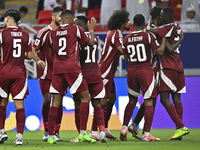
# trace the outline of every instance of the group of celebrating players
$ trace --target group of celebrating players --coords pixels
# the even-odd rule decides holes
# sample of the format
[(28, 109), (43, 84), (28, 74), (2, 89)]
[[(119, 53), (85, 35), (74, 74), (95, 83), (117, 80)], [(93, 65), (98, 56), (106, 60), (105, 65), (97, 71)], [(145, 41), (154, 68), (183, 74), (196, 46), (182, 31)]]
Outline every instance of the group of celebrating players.
[[(151, 19), (146, 27), (143, 14), (137, 14), (133, 19), (133, 23), (135, 30), (123, 38), (122, 31), (129, 30), (131, 23), (129, 19), (129, 13), (124, 9), (114, 11), (107, 22), (107, 26), (109, 30), (106, 37), (101, 58), (98, 64), (97, 60), (98, 38), (94, 34), (96, 21), (93, 16), (89, 22), (86, 16), (79, 16), (75, 18), (73, 12), (69, 10), (64, 10), (60, 7), (55, 7), (52, 12), (52, 22), (37, 33), (33, 46), (28, 34), (18, 26), (20, 19), (19, 11), (12, 9), (8, 10), (5, 14), (4, 29), (0, 30), (0, 45), (1, 49), (0, 76), (0, 94), (1, 98), (0, 111), (0, 143), (6, 141), (8, 137), (4, 129), (8, 99), (9, 94), (11, 93), (16, 107), (17, 133), (15, 142), (18, 146), (23, 144), (23, 135), (25, 120), (24, 99), (28, 93), (26, 73), (26, 69), (24, 63), (24, 59), (34, 59), (37, 64), (37, 73), (43, 98), (43, 103), (42, 112), (44, 127), (44, 134), (43, 141), (52, 144), (62, 140), (59, 135), (59, 131), (63, 112), (62, 100), (67, 91), (68, 86), (73, 97), (75, 108), (75, 122), (79, 136), (71, 141), (72, 142), (85, 142), (94, 143), (98, 141), (105, 143), (108, 139), (116, 139), (117, 137), (111, 134), (108, 128), (108, 124), (116, 98), (114, 78), (120, 55), (124, 54), (124, 59), (129, 63), (128, 67), (127, 82), (129, 101), (125, 109), (123, 124), (120, 134), (120, 138), (123, 142), (127, 140), (127, 131), (131, 132), (134, 137), (146, 141), (157, 141), (161, 139), (153, 137), (150, 133), (155, 109), (157, 95), (160, 94), (161, 102), (176, 125), (176, 132), (169, 140), (182, 140), (182, 136), (189, 134), (189, 129), (182, 123), (183, 107), (181, 102), (180, 93), (186, 92), (183, 65), (179, 53), (180, 44), (183, 40), (184, 36), (179, 26), (173, 22), (174, 13), (173, 9), (169, 7), (163, 9), (156, 6), (150, 11)], [(86, 130), (89, 112), (89, 106), (90, 100), (94, 109), (94, 114), (91, 132), (87, 134)], [(144, 100), (132, 124), (128, 126), (138, 99), (142, 94)], [(140, 137), (137, 127), (144, 115), (145, 122), (142, 135)], [(169, 96), (171, 93), (174, 105), (170, 101)], [(51, 99), (51, 94), (53, 94), (52, 104), (50, 107)], [(160, 66), (158, 56), (161, 56)]]

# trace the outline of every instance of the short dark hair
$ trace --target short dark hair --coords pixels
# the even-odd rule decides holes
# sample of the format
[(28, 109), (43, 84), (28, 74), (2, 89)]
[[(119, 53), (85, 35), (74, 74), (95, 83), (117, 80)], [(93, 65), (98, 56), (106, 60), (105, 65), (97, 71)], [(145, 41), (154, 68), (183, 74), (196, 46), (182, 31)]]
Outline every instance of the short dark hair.
[(134, 24), (137, 26), (141, 26), (145, 23), (145, 19), (143, 15), (141, 14), (136, 14), (133, 19)]
[(16, 24), (19, 22), (20, 18), (20, 14), (18, 10), (14, 9), (10, 9), (6, 11), (4, 15), (5, 18), (9, 16), (13, 18)]
[(27, 14), (28, 12), (28, 11), (27, 7), (23, 6), (22, 5), (19, 9), (20, 14), (22, 12), (23, 12)]
[(81, 16), (77, 16), (76, 18), (81, 20), (85, 23), (87, 24), (88, 20), (86, 16), (82, 15)]
[(61, 14), (61, 17), (66, 16), (74, 16), (74, 13), (70, 10), (66, 9), (68, 10), (63, 10)]
[(173, 8), (169, 7), (164, 8), (162, 9), (166, 16), (169, 17), (170, 20), (173, 20), (174, 16), (174, 12)]
[(53, 8), (52, 13), (52, 14), (55, 13), (59, 13), (61, 10), (61, 13), (64, 9), (64, 8), (57, 6)]
[(163, 7), (157, 6), (153, 7), (150, 11), (150, 15), (152, 16), (152, 19), (156, 19), (159, 15), (160, 17), (160, 15), (162, 8)]
[(107, 28), (110, 30), (117, 29), (121, 29), (122, 24), (127, 23), (125, 22), (129, 22), (128, 21), (129, 12), (128, 12), (124, 9), (120, 10), (118, 10), (114, 11), (114, 12), (111, 16), (107, 22)]

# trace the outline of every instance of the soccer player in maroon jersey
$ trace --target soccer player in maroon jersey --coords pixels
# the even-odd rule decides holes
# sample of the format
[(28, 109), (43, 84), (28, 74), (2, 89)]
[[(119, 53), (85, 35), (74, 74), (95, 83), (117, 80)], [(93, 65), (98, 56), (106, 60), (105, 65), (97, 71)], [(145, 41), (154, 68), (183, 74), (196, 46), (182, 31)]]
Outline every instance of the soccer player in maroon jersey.
[[(51, 24), (43, 28), (37, 33), (36, 38), (33, 44), (32, 53), (33, 53), (33, 57), (38, 67), (37, 68), (37, 76), (39, 79), (40, 87), (43, 97), (42, 116), (43, 116), (44, 132), (43, 141), (47, 141), (48, 137), (48, 116), (50, 107), (51, 99), (51, 95), (49, 92), (50, 87), (52, 80), (53, 60), (54, 59), (49, 50), (50, 45), (49, 38), (49, 31), (50, 31), (61, 24), (61, 19), (60, 17), (61, 13), (64, 9), (61, 7), (55, 7), (52, 12), (52, 20)], [(62, 118), (63, 110), (63, 106), (61, 105), (58, 110), (58, 115), (55, 127), (55, 137), (56, 141), (62, 141), (62, 140), (59, 135), (59, 131)], [(39, 58), (37, 52), (39, 49)]]
[(20, 19), (20, 14), (17, 10), (11, 9), (5, 12), (5, 16), (4, 25), (6, 29), (0, 30), (0, 46), (2, 51), (1, 55), (0, 76), (0, 95), (2, 99), (0, 106), (0, 143), (2, 143), (9, 138), (8, 137), (4, 129), (4, 127), (6, 116), (6, 106), (7, 108), (9, 94), (12, 94), (16, 110), (17, 132), (15, 143), (17, 145), (23, 145), (23, 136), (25, 121), (24, 98), (28, 95), (28, 91), (26, 73), (26, 69), (24, 63), (24, 59), (32, 59), (31, 39), (29, 38), (29, 34), (22, 29), (17, 26)]
[(145, 26), (145, 20), (143, 15), (137, 13), (133, 19), (135, 31), (126, 36), (123, 40), (123, 44), (124, 54), (125, 60), (128, 60), (129, 64), (128, 65), (128, 71), (127, 80), (128, 88), (129, 102), (125, 109), (124, 115), (123, 126), (120, 133), (120, 138), (123, 142), (127, 140), (127, 136), (128, 124), (133, 113), (134, 108), (136, 105), (139, 96), (141, 96), (140, 90), (141, 90), (144, 98), (144, 102), (145, 110), (144, 114), (145, 118), (145, 122), (142, 137), (141, 135), (141, 140), (146, 141), (155, 141), (159, 139), (153, 137), (150, 133), (150, 131), (154, 114), (153, 102), (157, 95), (155, 83), (155, 78), (153, 69), (151, 61), (152, 61), (152, 53), (154, 52), (158, 55), (162, 55), (164, 51), (166, 39), (163, 37), (161, 45), (157, 42), (156, 37), (151, 33), (144, 32), (143, 30)]
[(93, 143), (97, 141), (91, 138), (90, 138), (86, 132), (86, 128), (88, 119), (89, 111), (89, 101), (90, 103), (89, 93), (86, 81), (83, 77), (80, 66), (78, 61), (79, 55), (79, 49), (80, 41), (90, 46), (94, 46), (94, 29), (96, 24), (96, 20), (93, 16), (90, 21), (87, 25), (90, 33), (90, 38), (85, 34), (81, 27), (73, 25), (74, 23), (74, 13), (70, 10), (64, 10), (61, 14), (61, 20), (62, 24), (58, 27), (54, 29), (50, 32), (50, 40), (52, 47), (51, 54), (54, 54), (53, 70), (52, 77), (52, 84), (49, 92), (53, 94), (53, 101), (49, 113), (48, 121), (49, 125), (49, 137), (47, 142), (52, 144), (56, 143), (54, 136), (54, 127), (56, 123), (57, 113), (59, 107), (60, 107), (63, 97), (66, 93), (66, 89), (69, 87), (71, 95), (72, 94), (78, 93), (78, 95), (81, 100), (81, 104), (79, 112), (80, 118), (80, 133), (78, 137), (79, 141), (84, 141)]
[(106, 37), (103, 49), (101, 58), (99, 64), (100, 69), (101, 73), (101, 77), (102, 77), (106, 92), (106, 98), (101, 99), (103, 110), (104, 108), (105, 125), (105, 129), (106, 137), (110, 139), (116, 139), (116, 136), (112, 135), (109, 130), (108, 127), (108, 122), (110, 118), (112, 112), (112, 108), (116, 100), (116, 95), (115, 88), (114, 77), (117, 67), (120, 55), (123, 54), (122, 49), (122, 37), (123, 39), (122, 33), (125, 29), (129, 30), (131, 23), (129, 20), (129, 14), (126, 10), (122, 9), (123, 10), (116, 10), (109, 19), (108, 22), (107, 26), (109, 30)]
[[(94, 139), (98, 141), (104, 142), (108, 142), (105, 136), (105, 131), (104, 114), (101, 105), (101, 98), (105, 98), (105, 89), (103, 84), (99, 67), (97, 60), (98, 39), (95, 35), (95, 45), (92, 47), (90, 47), (86, 44), (81, 42), (80, 51), (80, 63), (83, 76), (86, 81), (87, 82), (91, 100), (94, 110), (93, 124), (95, 124), (90, 133), (89, 136)], [(80, 133), (80, 118), (79, 113), (81, 101), (77, 94), (74, 94), (73, 97), (75, 104), (75, 121), (78, 132)], [(88, 37), (90, 37), (87, 27), (88, 18), (84, 16), (77, 16), (75, 22), (75, 24), (80, 26), (85, 32)], [(98, 125), (100, 131), (99, 135), (98, 132), (97, 125)], [(75, 139), (70, 142), (77, 142), (77, 139)]]
[[(132, 124), (128, 127), (129, 132), (131, 132), (133, 136), (134, 137), (140, 139), (139, 133), (137, 129), (137, 126), (141, 120), (143, 118), (145, 109), (144, 104), (144, 102), (143, 102), (140, 107), (134, 119)], [(159, 27), (157, 26), (161, 25), (160, 20), (160, 15), (162, 8), (158, 6), (156, 6), (152, 8), (150, 12), (151, 19), (149, 21), (147, 27), (147, 29), (152, 28)], [(159, 78), (159, 73), (160, 69), (159, 65), (158, 56), (154, 53), (153, 55), (152, 64), (155, 76), (156, 85), (157, 93), (158, 95), (159, 91), (159, 84), (158, 86)], [(171, 50), (171, 49), (175, 50), (180, 44), (183, 41), (184, 37), (183, 33), (182, 32), (180, 40), (175, 43), (172, 44), (166, 43), (166, 48)], [(154, 109), (155, 111), (156, 100), (155, 98), (154, 105)]]
[[(164, 54), (162, 55), (161, 60), (161, 66), (160, 85), (159, 89), (160, 93), (161, 101), (162, 104), (165, 108), (176, 126), (176, 130), (175, 134), (169, 139), (172, 140), (181, 139), (183, 135), (189, 134), (189, 132), (188, 128), (184, 125), (182, 121), (183, 111), (183, 107), (181, 102), (180, 93), (184, 93), (186, 92), (185, 81), (183, 65), (179, 54), (179, 50), (180, 46), (178, 48), (174, 50), (170, 50), (166, 49)], [(169, 7), (162, 9), (160, 19), (161, 19), (161, 23), (164, 24), (164, 25), (157, 28), (149, 29), (149, 31), (154, 33), (158, 35), (160, 37), (164, 37), (168, 38), (168, 43), (170, 44), (174, 43), (180, 39), (181, 29), (179, 25), (175, 24), (173, 19), (174, 17), (174, 10)], [(171, 94), (174, 105), (170, 102), (169, 95)]]

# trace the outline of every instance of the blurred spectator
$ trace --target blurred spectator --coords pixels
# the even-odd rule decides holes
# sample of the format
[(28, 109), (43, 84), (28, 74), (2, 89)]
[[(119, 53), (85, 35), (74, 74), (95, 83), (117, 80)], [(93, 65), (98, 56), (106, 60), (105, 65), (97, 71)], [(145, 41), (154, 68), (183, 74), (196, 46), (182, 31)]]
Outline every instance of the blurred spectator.
[(181, 17), (181, 21), (188, 19), (187, 15), (187, 11), (186, 13), (188, 7), (192, 7), (195, 11), (195, 15), (194, 19), (197, 21), (199, 21), (200, 20), (199, 11), (199, 7), (198, 0), (183, 0), (182, 3)]
[(39, 0), (38, 3), (37, 11), (36, 16), (36, 20), (38, 17), (38, 13), (39, 11), (44, 9), (44, 0)]
[(55, 0), (44, 0), (44, 10), (53, 10), (54, 7), (58, 6), (62, 7), (62, 4), (57, 3), (57, 1)]
[(103, 0), (89, 0), (88, 3), (88, 10), (97, 8), (101, 8), (101, 1)]
[[(21, 19), (22, 19), (26, 16), (28, 12), (28, 8), (24, 6), (21, 6), (19, 9)], [(4, 21), (4, 15), (2, 15), (2, 18), (1, 16), (0, 21)]]
[(82, 15), (86, 16), (86, 14), (88, 6), (88, 0), (56, 0), (57, 2), (63, 5), (66, 5), (66, 9), (68, 9), (74, 12), (74, 16), (76, 17), (77, 16)]
[(5, 9), (5, 5), (4, 4), (5, 0), (0, 0), (0, 9)]
[(149, 12), (150, 14), (150, 8), (149, 1), (147, 0), (126, 0), (126, 9), (130, 14), (130, 20), (133, 24), (133, 17), (137, 14), (142, 14), (145, 18), (145, 22), (147, 23), (150, 18)]
[(194, 23), (200, 20), (196, 20), (195, 17), (196, 13), (194, 8), (190, 7), (188, 7), (186, 11), (187, 19), (186, 19), (181, 22), (185, 22), (182, 24), (180, 24), (181, 27), (184, 32), (187, 31), (199, 31), (200, 29), (199, 23)]
[(121, 10), (121, 0), (102, 0), (101, 5), (100, 19), (100, 23), (103, 25), (107, 25), (107, 22), (110, 17), (113, 13), (113, 11), (117, 10)]

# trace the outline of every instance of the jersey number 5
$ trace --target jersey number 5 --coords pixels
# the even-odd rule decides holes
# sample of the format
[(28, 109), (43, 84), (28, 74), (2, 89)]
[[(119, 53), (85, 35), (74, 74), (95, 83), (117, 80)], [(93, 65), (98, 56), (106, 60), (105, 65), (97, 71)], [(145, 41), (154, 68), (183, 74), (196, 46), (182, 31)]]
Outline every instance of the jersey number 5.
[[(144, 44), (137, 44), (136, 46), (132, 45), (128, 45), (127, 48), (128, 52), (130, 55), (130, 62), (138, 62), (136, 61), (142, 62), (146, 60), (147, 59), (146, 54), (145, 48)], [(137, 55), (137, 58), (134, 58), (135, 55)]]
[(17, 58), (21, 56), (21, 46), (20, 42), (21, 44), (21, 39), (13, 39), (13, 57), (16, 57)]

